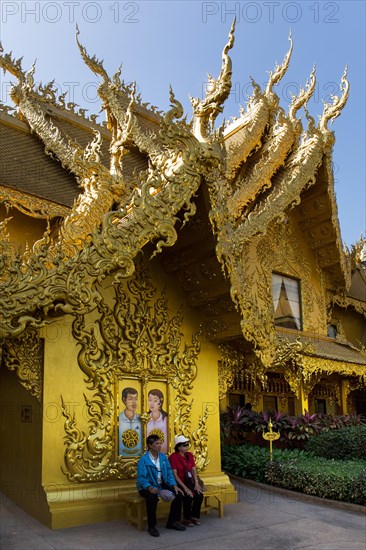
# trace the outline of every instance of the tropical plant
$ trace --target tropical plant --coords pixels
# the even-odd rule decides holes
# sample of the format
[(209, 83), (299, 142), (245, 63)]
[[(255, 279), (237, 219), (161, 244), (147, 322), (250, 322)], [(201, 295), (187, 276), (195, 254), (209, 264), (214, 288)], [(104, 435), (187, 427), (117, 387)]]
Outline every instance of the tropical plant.
[[(302, 415), (292, 416), (277, 411), (256, 412), (237, 405), (232, 407), (228, 407), (226, 412), (221, 413), (220, 421), (222, 440), (224, 444), (229, 442), (238, 444), (242, 444), (246, 438), (245, 434), (252, 432), (260, 434), (268, 430), (268, 423), (271, 418), (273, 431), (280, 432), (280, 441), (285, 444), (290, 448), (302, 448), (308, 440), (319, 433), (337, 430), (341, 429), (346, 426), (361, 426), (366, 424), (361, 415), (347, 415), (343, 416), (327, 414), (325, 415), (311, 414), (307, 411)], [(261, 444), (261, 441), (256, 441), (256, 444)]]

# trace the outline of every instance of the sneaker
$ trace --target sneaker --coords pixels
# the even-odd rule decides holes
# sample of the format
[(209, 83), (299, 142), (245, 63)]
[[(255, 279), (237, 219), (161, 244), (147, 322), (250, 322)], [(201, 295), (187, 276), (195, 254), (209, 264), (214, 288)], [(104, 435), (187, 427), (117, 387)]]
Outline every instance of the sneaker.
[(173, 522), (171, 523), (167, 523), (166, 528), (168, 529), (172, 529), (178, 531), (185, 531), (186, 529), (187, 528), (177, 522)]
[(160, 535), (159, 531), (154, 527), (149, 527), (148, 530), (149, 534), (154, 537), (159, 537)]
[(191, 520), (183, 519), (181, 523), (183, 523), (181, 524), (187, 527), (194, 527), (194, 523)]

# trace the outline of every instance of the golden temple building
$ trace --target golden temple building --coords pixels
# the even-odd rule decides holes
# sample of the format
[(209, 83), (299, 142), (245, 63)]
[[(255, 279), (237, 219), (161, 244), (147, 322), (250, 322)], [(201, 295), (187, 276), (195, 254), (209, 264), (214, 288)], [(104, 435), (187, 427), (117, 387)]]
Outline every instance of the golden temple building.
[[(172, 453), (174, 436), (181, 433), (190, 438), (198, 467), (206, 483), (216, 487), (225, 503), (236, 502), (236, 491), (221, 469), (219, 414), (229, 404), (251, 403), (255, 410), (274, 409), (296, 415), (305, 411), (336, 414), (366, 413), (366, 277), (364, 240), (345, 252), (341, 241), (332, 169), (332, 151), (335, 138), (327, 123), (339, 116), (350, 94), (346, 71), (342, 78), (339, 96), (327, 103), (317, 125), (305, 108), (316, 84), (315, 70), (285, 113), (274, 90), (289, 66), (293, 42), (281, 65), (275, 67), (264, 90), (253, 81), (253, 94), (237, 118), (217, 129), (214, 124), (230, 92), (232, 69), (229, 53), (235, 40), (233, 27), (222, 55), (222, 70), (202, 99), (192, 98), (193, 119), (187, 124), (181, 104), (170, 91), (171, 108), (164, 114), (143, 103), (133, 87), (125, 84), (119, 71), (111, 78), (99, 60), (90, 56), (76, 35), (81, 58), (100, 79), (98, 91), (107, 121), (102, 124), (56, 95), (53, 85), (35, 85), (33, 67), (26, 72), (19, 61), (1, 49), (0, 67), (17, 78), (10, 92), (15, 108), (1, 107), (0, 239), (1, 447), (1, 486), (5, 495), (50, 527), (56, 528), (125, 517), (127, 499), (135, 494), (136, 466), (146, 435), (154, 431), (163, 438), (166, 451)], [(304, 108), (306, 123), (304, 127), (297, 115)], [(126, 395), (134, 396), (134, 406), (130, 409)]]

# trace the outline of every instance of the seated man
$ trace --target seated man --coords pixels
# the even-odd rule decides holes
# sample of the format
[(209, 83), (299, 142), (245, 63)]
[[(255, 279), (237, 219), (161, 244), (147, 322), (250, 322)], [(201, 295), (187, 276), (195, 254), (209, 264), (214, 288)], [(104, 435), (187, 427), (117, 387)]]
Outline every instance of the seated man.
[[(140, 458), (137, 468), (137, 481), (136, 485), (139, 492), (146, 500), (146, 505), (148, 524), (148, 531), (151, 536), (158, 537), (160, 534), (156, 527), (156, 511), (159, 493), (166, 500), (171, 500), (171, 506), (166, 528), (184, 532), (185, 527), (179, 523), (181, 514), (182, 500), (182, 492), (177, 485), (168, 459), (160, 450), (163, 443), (156, 434), (148, 436), (146, 440), (147, 450), (145, 454)], [(174, 494), (169, 497), (169, 491)]]

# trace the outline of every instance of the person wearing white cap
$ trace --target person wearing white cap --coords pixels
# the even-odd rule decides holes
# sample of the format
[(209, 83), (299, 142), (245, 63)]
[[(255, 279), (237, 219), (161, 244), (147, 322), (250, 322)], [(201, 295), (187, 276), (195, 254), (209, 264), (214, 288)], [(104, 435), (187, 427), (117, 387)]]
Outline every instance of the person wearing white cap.
[(175, 452), (170, 455), (169, 459), (173, 473), (178, 486), (183, 490), (183, 516), (182, 525), (189, 527), (196, 525), (200, 525), (200, 512), (203, 499), (203, 495), (201, 486), (199, 482), (194, 457), (192, 453), (188, 451), (189, 445), (189, 439), (182, 435), (177, 435), (174, 440)]

